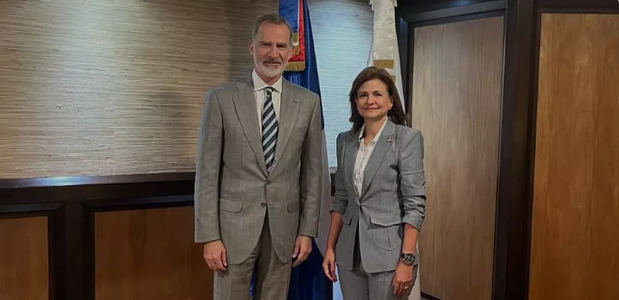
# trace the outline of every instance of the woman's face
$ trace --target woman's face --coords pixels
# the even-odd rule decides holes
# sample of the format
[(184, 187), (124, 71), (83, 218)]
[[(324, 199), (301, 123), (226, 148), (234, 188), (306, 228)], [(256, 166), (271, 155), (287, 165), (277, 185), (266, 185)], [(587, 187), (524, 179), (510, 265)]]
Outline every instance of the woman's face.
[(364, 82), (357, 92), (356, 100), (355, 100), (357, 109), (359, 113), (363, 118), (365, 122), (372, 121), (379, 121), (384, 119), (387, 115), (388, 111), (392, 108), (393, 104), (392, 100), (388, 92), (387, 85), (382, 81), (378, 79), (374, 79)]

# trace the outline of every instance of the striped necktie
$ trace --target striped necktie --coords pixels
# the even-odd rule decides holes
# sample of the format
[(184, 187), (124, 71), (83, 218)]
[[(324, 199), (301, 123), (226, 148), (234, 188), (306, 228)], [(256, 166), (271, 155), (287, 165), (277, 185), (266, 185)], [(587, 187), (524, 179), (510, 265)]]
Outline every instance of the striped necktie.
[(269, 87), (264, 88), (265, 94), (265, 100), (262, 113), (262, 143), (266, 167), (269, 172), (274, 160), (274, 155), (275, 151), (278, 132), (278, 124), (273, 104), (272, 97), (272, 93), (275, 88)]

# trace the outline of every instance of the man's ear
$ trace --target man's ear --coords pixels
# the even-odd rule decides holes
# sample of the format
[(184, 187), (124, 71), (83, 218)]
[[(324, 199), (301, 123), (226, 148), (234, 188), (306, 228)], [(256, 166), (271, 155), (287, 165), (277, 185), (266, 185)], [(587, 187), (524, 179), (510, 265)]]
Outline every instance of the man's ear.
[(248, 42), (248, 47), (250, 55), (254, 56), (253, 55), (254, 47), (254, 43), (252, 39), (251, 38)]
[(287, 64), (294, 55), (294, 49), (291, 44), (289, 48), (288, 47), (288, 52), (286, 62), (283, 62)]

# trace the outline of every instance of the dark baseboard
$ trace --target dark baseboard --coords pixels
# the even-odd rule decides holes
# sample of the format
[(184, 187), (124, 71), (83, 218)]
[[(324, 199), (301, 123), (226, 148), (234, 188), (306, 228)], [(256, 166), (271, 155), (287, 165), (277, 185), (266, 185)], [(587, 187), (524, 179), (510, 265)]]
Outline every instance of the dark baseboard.
[(422, 300), (440, 300), (440, 298), (433, 296), (423, 292), (421, 292), (421, 294)]

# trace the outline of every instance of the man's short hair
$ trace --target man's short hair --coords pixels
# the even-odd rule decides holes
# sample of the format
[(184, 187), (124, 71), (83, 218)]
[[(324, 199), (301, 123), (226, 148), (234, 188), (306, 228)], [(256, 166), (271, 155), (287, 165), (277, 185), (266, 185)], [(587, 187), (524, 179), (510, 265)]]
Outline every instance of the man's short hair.
[(266, 14), (259, 17), (256, 22), (253, 31), (252, 36), (252, 40), (255, 40), (257, 34), (260, 27), (263, 23), (268, 23), (276, 25), (285, 25), (288, 29), (290, 33), (290, 37), (289, 42), (291, 48), (292, 46), (292, 30), (290, 25), (285, 18), (279, 15), (274, 13), (269, 13), (271, 14)]

